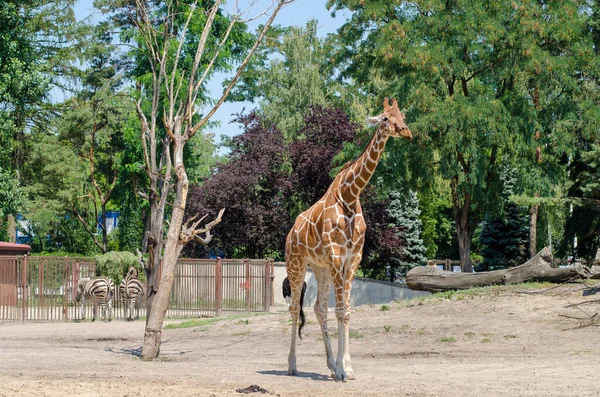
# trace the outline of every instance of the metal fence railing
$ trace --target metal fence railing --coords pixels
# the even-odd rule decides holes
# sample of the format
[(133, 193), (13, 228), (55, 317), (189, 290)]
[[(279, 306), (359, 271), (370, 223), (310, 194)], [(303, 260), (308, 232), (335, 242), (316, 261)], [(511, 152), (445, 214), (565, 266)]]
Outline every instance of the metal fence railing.
[[(167, 316), (190, 316), (219, 315), (223, 312), (245, 312), (268, 311), (272, 305), (273, 277), (273, 262), (267, 260), (196, 259), (179, 259), (176, 268)], [(75, 299), (78, 281), (83, 277), (96, 277), (96, 262), (90, 258), (11, 256), (0, 257), (0, 322), (13, 321), (60, 321), (77, 320), (81, 319), (80, 306)], [(118, 283), (115, 279), (115, 292), (113, 304), (113, 319), (125, 318), (124, 306), (118, 293)], [(84, 308), (87, 320), (92, 317), (93, 306), (89, 301)], [(145, 299), (142, 299), (140, 315), (145, 315)], [(100, 319), (99, 310), (95, 318)]]

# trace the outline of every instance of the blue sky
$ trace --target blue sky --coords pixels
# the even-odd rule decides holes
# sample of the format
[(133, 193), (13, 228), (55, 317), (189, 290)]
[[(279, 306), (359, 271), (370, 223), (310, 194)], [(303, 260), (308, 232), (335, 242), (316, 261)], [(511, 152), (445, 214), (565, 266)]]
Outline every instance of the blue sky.
[[(318, 19), (318, 35), (322, 37), (334, 32), (345, 22), (347, 15), (343, 12), (336, 13), (336, 18), (332, 18), (330, 12), (325, 8), (326, 0), (297, 0), (282, 9), (277, 16), (274, 23), (284, 26), (302, 26), (311, 19)], [(229, 103), (225, 102), (214, 115), (212, 120), (219, 120), (222, 126), (214, 128), (211, 132), (215, 133), (217, 142), (220, 142), (221, 135), (233, 136), (241, 132), (237, 124), (230, 124), (232, 118), (231, 114), (240, 112), (244, 107), (247, 111), (257, 106), (252, 103)], [(101, 14), (93, 8), (93, 0), (78, 0), (75, 9), (75, 14), (78, 20), (88, 17), (99, 18)], [(217, 97), (222, 92), (221, 83), (226, 76), (221, 74), (214, 77), (209, 83), (209, 88), (213, 97)], [(270, 4), (271, 0), (259, 0), (253, 9), (257, 11), (262, 11)], [(259, 23), (265, 23), (267, 16), (250, 25), (253, 30)], [(248, 1), (239, 0), (241, 6)], [(234, 0), (226, 3), (235, 4)]]

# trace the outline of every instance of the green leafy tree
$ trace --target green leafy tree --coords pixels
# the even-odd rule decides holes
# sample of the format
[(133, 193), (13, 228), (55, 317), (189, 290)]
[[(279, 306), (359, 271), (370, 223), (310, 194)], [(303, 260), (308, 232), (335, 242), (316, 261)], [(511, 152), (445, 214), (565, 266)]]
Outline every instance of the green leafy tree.
[(585, 70), (581, 74), (582, 83), (576, 103), (569, 109), (574, 115), (574, 122), (562, 128), (571, 132), (572, 142), (572, 150), (566, 151), (568, 156), (569, 176), (570, 185), (568, 191), (568, 197), (572, 200), (566, 220), (565, 231), (559, 250), (562, 255), (571, 255), (575, 257), (584, 258), (591, 262), (597, 254), (600, 244), (600, 167), (598, 161), (600, 154), (600, 62), (600, 26), (598, 22), (600, 14), (600, 2), (594, 1), (589, 3), (591, 16), (586, 30), (591, 32), (594, 45), (594, 62), (590, 62)]
[[(74, 29), (75, 23), (72, 11), (74, 0), (34, 0), (30, 1), (0, 0), (0, 168), (12, 174), (19, 186), (30, 184), (30, 175), (36, 171), (28, 172), (27, 167), (28, 155), (31, 150), (33, 132), (46, 130), (53, 115), (54, 107), (49, 103), (48, 96), (51, 88), (57, 86), (71, 58), (65, 50), (67, 41)], [(6, 212), (0, 219), (2, 227), (1, 235), (6, 233)]]
[(329, 55), (324, 44), (324, 40), (317, 37), (317, 20), (311, 20), (303, 27), (276, 28), (272, 30), (261, 52), (252, 61), (247, 72), (242, 75), (241, 84), (236, 87), (230, 100), (244, 100), (257, 101), (259, 105), (259, 114), (263, 120), (274, 123), (283, 134), (288, 142), (299, 138), (299, 131), (310, 106), (334, 106), (336, 99), (334, 94), (340, 90), (340, 86), (331, 78), (325, 67)]
[(53, 244), (45, 236), (54, 236), (60, 233), (59, 222), (67, 213), (71, 203), (83, 192), (85, 181), (85, 163), (78, 157), (71, 147), (65, 145), (54, 135), (38, 135), (28, 154), (28, 167), (37, 171), (33, 180), (22, 189), (26, 197), (24, 212), (24, 216), (31, 224), (37, 245), (36, 250), (43, 251), (50, 248), (47, 244)]
[(437, 177), (433, 185), (426, 189), (422, 189), (418, 194), (419, 202), (419, 207), (421, 211), (420, 218), (422, 222), (422, 233), (423, 243), (426, 248), (425, 257), (432, 259), (458, 259), (458, 248), (455, 231), (454, 218), (452, 212), (452, 204), (450, 198), (450, 193), (449, 184)]
[[(81, 72), (82, 89), (75, 96), (64, 104), (65, 108), (58, 122), (59, 139), (69, 145), (87, 164), (87, 182), (84, 186), (84, 192), (78, 196), (78, 200), (73, 200), (72, 211), (76, 215), (94, 242), (102, 252), (108, 252), (108, 238), (106, 220), (106, 215), (116, 184), (121, 152), (124, 148), (123, 135), (124, 126), (130, 114), (133, 114), (133, 103), (115, 90), (123, 83), (121, 77), (117, 72), (117, 61), (112, 55), (116, 48), (110, 41), (111, 37), (106, 32), (111, 26), (105, 23), (99, 25), (89, 41), (93, 43), (84, 53), (83, 61), (90, 65)], [(80, 214), (78, 201), (88, 201), (84, 208), (93, 208), (94, 220), (90, 223), (84, 215)], [(100, 237), (96, 235), (100, 228)]]
[[(379, 1), (331, 0), (327, 3), (335, 11), (348, 8), (352, 13), (351, 19), (339, 29), (338, 60), (344, 76), (352, 77), (365, 91), (377, 96), (396, 96), (407, 108), (408, 121), (416, 139), (410, 147), (395, 142), (390, 161), (399, 171), (390, 174), (397, 177), (408, 175), (414, 183), (432, 181), (435, 173), (449, 183), (461, 262), (467, 272), (472, 266), (470, 254), (473, 233), (485, 214), (499, 207), (501, 192), (498, 165), (505, 159), (523, 155), (534, 157), (537, 144), (533, 139), (540, 124), (548, 129), (544, 135), (544, 142), (558, 141), (562, 135), (558, 124), (574, 116), (563, 111), (552, 117), (552, 110), (566, 99), (570, 101), (578, 87), (580, 64), (590, 57), (592, 45), (585, 27), (588, 19), (587, 3), (580, 1), (553, 3), (499, 1), (495, 2), (399, 1)], [(534, 90), (541, 80), (545, 83), (540, 86), (543, 113), (535, 107)], [(408, 162), (411, 173), (397, 167)], [(541, 73), (547, 77), (543, 80), (536, 78)]]

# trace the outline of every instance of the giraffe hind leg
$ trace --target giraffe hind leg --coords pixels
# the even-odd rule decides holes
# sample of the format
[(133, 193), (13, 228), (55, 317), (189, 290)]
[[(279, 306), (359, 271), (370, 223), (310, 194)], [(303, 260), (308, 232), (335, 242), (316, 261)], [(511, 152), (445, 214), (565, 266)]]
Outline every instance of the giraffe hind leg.
[(287, 262), (286, 267), (288, 278), (290, 282), (292, 300), (289, 309), (292, 318), (291, 339), (290, 352), (288, 358), (288, 375), (293, 376), (297, 375), (296, 356), (295, 350), (296, 346), (296, 333), (298, 329), (298, 321), (300, 314), (301, 307), (300, 305), (303, 282), (306, 271), (306, 266), (301, 256), (297, 255), (297, 256), (286, 258)]
[(333, 372), (335, 371), (335, 360), (333, 355), (327, 321), (328, 302), (330, 294), (330, 289), (331, 285), (329, 271), (328, 269), (311, 266), (316, 279), (317, 280), (318, 290), (317, 298), (315, 303), (314, 310), (316, 316), (320, 324), (324, 343), (328, 368)]
[[(346, 310), (344, 298), (344, 284), (343, 276), (340, 271), (339, 271), (332, 275), (335, 292), (336, 303), (336, 307), (335, 311), (338, 324), (338, 352), (336, 362), (334, 378), (337, 381), (342, 381), (344, 382), (348, 380), (344, 367), (344, 362), (346, 341), (345, 340), (348, 334), (346, 327), (347, 322), (345, 322)], [(338, 265), (335, 269), (340, 269), (342, 265)]]

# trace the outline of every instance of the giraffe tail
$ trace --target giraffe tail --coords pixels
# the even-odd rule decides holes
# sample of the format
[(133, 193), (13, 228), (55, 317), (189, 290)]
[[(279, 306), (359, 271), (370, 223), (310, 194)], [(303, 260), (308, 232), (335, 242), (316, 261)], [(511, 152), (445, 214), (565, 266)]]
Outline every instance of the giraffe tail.
[(300, 314), (299, 312), (301, 322), (298, 331), (298, 335), (300, 339), (302, 339), (301, 332), (301, 331), (305, 324), (305, 315), (303, 309), (303, 303), (307, 285), (304, 281), (300, 299)]

